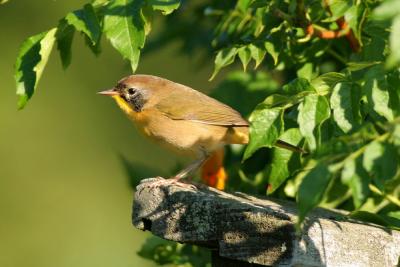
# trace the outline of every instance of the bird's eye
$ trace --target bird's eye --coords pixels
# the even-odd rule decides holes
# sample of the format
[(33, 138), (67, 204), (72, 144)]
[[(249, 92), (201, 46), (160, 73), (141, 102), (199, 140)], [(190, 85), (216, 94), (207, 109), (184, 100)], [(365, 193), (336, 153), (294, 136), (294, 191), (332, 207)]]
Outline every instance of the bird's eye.
[(129, 88), (128, 91), (129, 94), (132, 95), (134, 94), (136, 90), (133, 88)]

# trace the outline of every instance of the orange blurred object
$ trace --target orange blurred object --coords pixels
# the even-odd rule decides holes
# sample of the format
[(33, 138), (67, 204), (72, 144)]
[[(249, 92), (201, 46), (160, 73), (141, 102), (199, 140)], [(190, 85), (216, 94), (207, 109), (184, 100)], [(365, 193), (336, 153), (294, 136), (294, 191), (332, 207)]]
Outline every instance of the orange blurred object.
[(224, 190), (225, 188), (225, 184), (228, 177), (225, 170), (223, 164), (224, 154), (224, 150), (223, 148), (216, 151), (203, 165), (201, 171), (201, 177), (203, 182), (209, 186), (213, 187), (219, 190)]

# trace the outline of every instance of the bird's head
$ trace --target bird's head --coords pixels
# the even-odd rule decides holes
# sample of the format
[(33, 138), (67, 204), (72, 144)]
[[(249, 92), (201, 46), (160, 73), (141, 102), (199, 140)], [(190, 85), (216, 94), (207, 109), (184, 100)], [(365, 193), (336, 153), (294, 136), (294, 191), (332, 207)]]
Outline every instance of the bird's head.
[(159, 96), (163, 95), (163, 89), (168, 81), (155, 76), (145, 75), (131, 75), (120, 80), (114, 88), (107, 90), (99, 92), (99, 94), (104, 95), (111, 96), (124, 111), (129, 114), (133, 112), (138, 113), (149, 106), (153, 105), (155, 101)]

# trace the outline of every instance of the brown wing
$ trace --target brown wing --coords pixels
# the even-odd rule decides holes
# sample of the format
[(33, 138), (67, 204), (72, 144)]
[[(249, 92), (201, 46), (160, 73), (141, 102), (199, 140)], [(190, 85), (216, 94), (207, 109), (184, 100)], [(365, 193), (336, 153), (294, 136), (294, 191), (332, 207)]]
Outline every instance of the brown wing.
[(248, 122), (235, 110), (228, 106), (216, 100), (190, 88), (182, 87), (177, 90), (173, 90), (169, 95), (158, 102), (155, 107), (168, 117), (175, 120), (189, 120), (205, 124), (225, 126), (248, 126)]

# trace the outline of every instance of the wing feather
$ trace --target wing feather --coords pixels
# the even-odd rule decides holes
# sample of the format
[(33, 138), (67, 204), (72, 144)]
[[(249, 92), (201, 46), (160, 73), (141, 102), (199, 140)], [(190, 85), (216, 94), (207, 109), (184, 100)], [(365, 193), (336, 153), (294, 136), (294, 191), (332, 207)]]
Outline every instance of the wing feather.
[(182, 87), (177, 90), (172, 91), (168, 96), (160, 100), (155, 106), (160, 111), (165, 115), (174, 120), (189, 120), (205, 124), (225, 126), (248, 126), (248, 122), (235, 110), (228, 106), (206, 95), (187, 87)]

